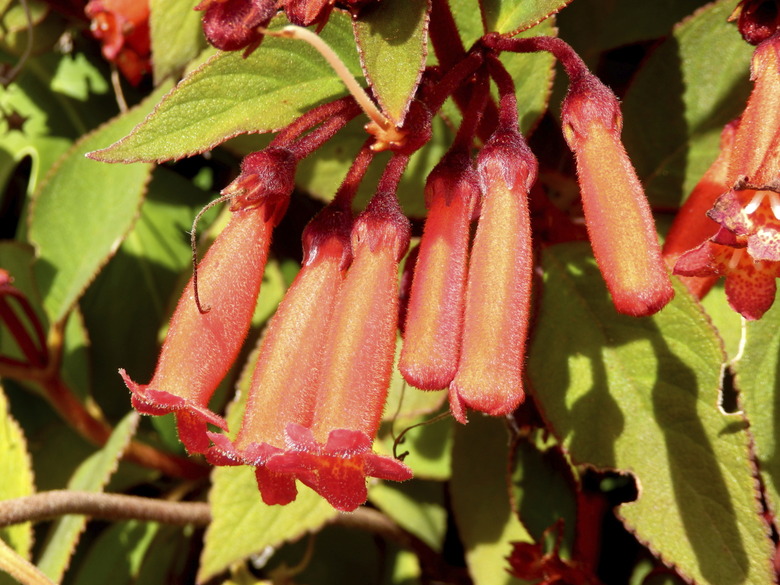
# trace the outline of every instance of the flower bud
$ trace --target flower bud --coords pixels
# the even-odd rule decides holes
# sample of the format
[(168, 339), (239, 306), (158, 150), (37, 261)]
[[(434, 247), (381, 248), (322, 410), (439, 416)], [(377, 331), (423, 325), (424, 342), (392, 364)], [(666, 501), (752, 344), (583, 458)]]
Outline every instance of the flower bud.
[(620, 139), (622, 119), (616, 96), (593, 75), (585, 75), (572, 81), (570, 90), (563, 104), (562, 117), (564, 135), (569, 146), (575, 155), (586, 224), (596, 260), (618, 312), (636, 316), (646, 316), (655, 313), (668, 303), (674, 293), (667, 271), (661, 256), (651, 212), (639, 180)]
[(414, 386), (428, 390), (446, 388), (454, 377), (459, 359), (463, 323), (471, 215), (479, 195), (478, 177), (467, 152), (459, 152), (445, 157), (429, 175), (426, 186), (426, 205), (429, 209), (418, 253), (407, 311), (403, 345), (399, 367), (405, 379)]
[(511, 413), (524, 400), (523, 367), (530, 303), (533, 262), (528, 201), (528, 193), (538, 174), (536, 159), (517, 130), (500, 129), (487, 142), (478, 157), (477, 163), (483, 197), (481, 211), (469, 264), (462, 347), (456, 375), (449, 388), (451, 409), (454, 417), (461, 422), (466, 422), (466, 407), (496, 416)]
[(780, 36), (774, 36), (761, 43), (754, 52), (751, 67), (751, 76), (754, 86), (736, 133), (734, 148), (730, 161), (729, 176), (733, 182), (744, 176), (749, 183), (757, 188), (775, 183), (780, 175)]

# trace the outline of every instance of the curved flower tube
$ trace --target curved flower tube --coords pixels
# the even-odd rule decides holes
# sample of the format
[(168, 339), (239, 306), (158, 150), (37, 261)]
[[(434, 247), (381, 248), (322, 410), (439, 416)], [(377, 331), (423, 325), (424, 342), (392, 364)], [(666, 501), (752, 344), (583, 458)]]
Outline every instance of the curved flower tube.
[[(143, 414), (160, 415), (175, 411), (180, 439), (190, 453), (204, 452), (210, 444), (207, 434), (207, 423), (226, 430), (224, 419), (208, 410), (208, 402), (238, 355), (249, 328), (261, 285), (273, 228), (280, 220), (286, 208), (293, 185), (295, 166), (294, 157), (285, 149), (270, 148), (245, 157), (240, 175), (223, 193), (233, 196), (232, 215), (228, 224), (214, 241), (183, 293), (173, 314), (152, 380), (144, 385), (134, 383), (123, 369), (120, 373), (131, 392), (134, 407)], [(204, 311), (196, 298), (196, 293), (209, 309)]]
[(143, 414), (160, 415), (175, 411), (179, 436), (189, 453), (204, 452), (210, 444), (206, 434), (207, 422), (225, 430), (225, 421), (208, 409), (208, 403), (214, 391), (232, 365), (246, 336), (259, 291), (273, 227), (273, 223), (264, 218), (264, 208), (234, 211), (229, 223), (216, 239), (198, 267), (200, 297), (206, 299), (212, 309), (202, 314), (196, 306), (192, 279), (188, 284), (178, 303), (152, 379), (148, 384), (142, 385), (133, 382), (123, 369), (119, 371), (132, 394), (133, 406)]
[[(664, 243), (662, 251), (666, 263), (672, 268), (682, 254), (699, 246), (702, 242), (716, 234), (719, 228), (718, 224), (708, 217), (707, 213), (714, 204), (718, 197), (729, 190), (733, 181), (729, 179), (729, 165), (739, 120), (734, 120), (725, 126), (721, 134), (719, 155), (699, 181), (677, 213)], [(700, 299), (706, 294), (717, 280), (717, 276), (698, 277), (688, 276), (680, 277), (694, 296)]]

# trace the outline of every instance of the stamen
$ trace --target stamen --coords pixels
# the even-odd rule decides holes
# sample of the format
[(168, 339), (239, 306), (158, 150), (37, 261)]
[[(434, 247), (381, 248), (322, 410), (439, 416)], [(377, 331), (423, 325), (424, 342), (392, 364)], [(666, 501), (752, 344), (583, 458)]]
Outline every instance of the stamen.
[(743, 247), (734, 252), (729, 262), (728, 267), (729, 271), (735, 270), (739, 263), (745, 251)]
[(751, 200), (744, 208), (745, 213), (750, 214), (754, 213), (760, 205), (766, 193), (762, 191), (757, 191)]
[(776, 219), (780, 220), (780, 194), (771, 191), (768, 195), (769, 200), (772, 211)]

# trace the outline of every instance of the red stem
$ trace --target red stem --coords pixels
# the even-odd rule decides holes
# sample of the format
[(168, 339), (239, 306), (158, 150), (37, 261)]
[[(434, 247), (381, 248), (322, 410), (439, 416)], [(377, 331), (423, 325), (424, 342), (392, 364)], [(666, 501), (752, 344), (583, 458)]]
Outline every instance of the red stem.
[[(30, 366), (38, 368), (44, 367), (47, 361), (47, 354), (45, 350), (45, 345), (41, 345), (41, 348), (36, 347), (27, 329), (11, 307), (6, 298), (0, 296), (0, 321), (4, 322), (12, 334), (17, 344), (27, 360)], [(21, 298), (17, 297), (24, 310), (25, 308)]]
[(317, 125), (339, 115), (346, 110), (348, 111), (356, 106), (355, 100), (350, 95), (337, 100), (323, 104), (312, 109), (303, 114), (291, 123), (282, 129), (272, 141), (271, 146), (285, 147), (289, 147), (290, 143), (307, 131)]
[(507, 51), (519, 53), (530, 53), (542, 51), (550, 52), (561, 63), (570, 79), (573, 82), (586, 75), (590, 74), (588, 67), (572, 47), (558, 37), (542, 36), (523, 38), (505, 38), (496, 33), (485, 35), (482, 41), (484, 45), (497, 51)]
[[(432, 9), (429, 30), (429, 35), (436, 55), (442, 70), (449, 71), (466, 58), (466, 52), (447, 0), (432, 0)], [(479, 128), (478, 135), (480, 139), (484, 141), (493, 133), (497, 120), (497, 110), (493, 101), (489, 100), (485, 108)], [(466, 113), (473, 89), (464, 84), (452, 94), (455, 102), (461, 112)]]
[(509, 130), (518, 130), (518, 120), (517, 99), (515, 93), (515, 85), (512, 78), (497, 57), (490, 55), (487, 62), (491, 76), (496, 83), (500, 95), (499, 114), (499, 127)]
[(349, 209), (370, 164), (374, 157), (375, 153), (370, 147), (376, 140), (371, 136), (362, 146), (336, 194), (332, 203), (343, 207)]

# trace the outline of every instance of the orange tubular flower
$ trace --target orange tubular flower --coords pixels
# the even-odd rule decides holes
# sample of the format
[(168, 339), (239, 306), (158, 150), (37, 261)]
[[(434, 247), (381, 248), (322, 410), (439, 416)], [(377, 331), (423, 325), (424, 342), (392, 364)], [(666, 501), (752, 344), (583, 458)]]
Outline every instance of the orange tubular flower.
[(211, 463), (222, 465), (248, 464), (254, 466), (258, 485), (264, 502), (270, 505), (291, 503), (297, 496), (294, 476), (269, 471), (265, 464), (274, 455), (286, 448), (285, 429), (291, 423), (307, 427), (312, 424), (317, 389), (331, 316), (343, 281), (343, 275), (350, 261), (350, 230), (352, 219), (350, 210), (331, 207), (327, 208), (307, 226), (303, 236), (305, 257), (301, 270), (282, 301), (265, 334), (252, 380), (241, 428), (233, 444), (222, 434), (208, 433), (215, 444), (206, 455)]
[(751, 77), (754, 82), (754, 87), (736, 133), (734, 149), (730, 162), (729, 177), (734, 181), (744, 176), (750, 184), (759, 187), (777, 183), (780, 172), (780, 36), (776, 35), (769, 38), (756, 47), (751, 66)]
[(585, 74), (572, 80), (571, 88), (563, 104), (562, 115), (564, 135), (575, 156), (586, 222), (595, 257), (618, 312), (636, 316), (645, 316), (655, 313), (668, 303), (674, 293), (659, 247), (652, 216), (641, 185), (620, 139), (622, 118), (615, 95), (593, 75)]
[(493, 415), (503, 415), (512, 412), (524, 399), (522, 378), (525, 342), (528, 328), (533, 263), (528, 202), (528, 193), (536, 178), (537, 163), (521, 135), (515, 130), (503, 128), (498, 130), (487, 142), (478, 157), (478, 168), (483, 196), (481, 213), (470, 259), (461, 355), (456, 375), (449, 389), (451, 409), (454, 417), (461, 422), (466, 422), (465, 409), (469, 407)]
[(290, 153), (282, 149), (267, 149), (249, 156), (243, 162), (241, 175), (225, 192), (236, 192), (231, 220), (214, 242), (200, 264), (197, 271), (199, 297), (210, 309), (202, 312), (196, 303), (194, 278), (190, 280), (177, 306), (151, 382), (141, 386), (131, 380), (123, 369), (120, 373), (131, 392), (134, 407), (143, 414), (160, 415), (175, 411), (179, 436), (189, 453), (204, 452), (210, 445), (206, 431), (208, 423), (227, 430), (223, 419), (208, 409), (208, 401), (237, 356), (248, 330), (261, 284), (272, 231), (284, 213), (293, 184), (294, 166)]
[(85, 14), (91, 19), (90, 30), (93, 36), (101, 41), (103, 55), (108, 61), (116, 63), (118, 68), (131, 84), (137, 85), (150, 67), (149, 59), (151, 51), (149, 29), (149, 19), (150, 9), (148, 0), (90, 0), (85, 7)]
[[(734, 182), (729, 177), (729, 169), (730, 157), (735, 139), (738, 119), (726, 125), (721, 134), (719, 155), (701, 179), (679, 210), (671, 227), (663, 246), (663, 256), (669, 266), (673, 268), (677, 260), (682, 254), (699, 246), (702, 242), (716, 234), (719, 228), (718, 224), (706, 215), (719, 196), (728, 191)], [(706, 294), (717, 280), (717, 276), (696, 277), (682, 276), (681, 278), (693, 295), (700, 299)]]
[(398, 309), (397, 279), (398, 263), (408, 247), (410, 226), (390, 193), (380, 193), (357, 220), (352, 232), (353, 259), (334, 310), (311, 429), (298, 424), (288, 424), (286, 431), (288, 450), (269, 459), (266, 467), (271, 471), (292, 475), (317, 492), (338, 510), (352, 511), (367, 499), (366, 476), (402, 481), (411, 478), (411, 471), (399, 461), (372, 453), (372, 442), (380, 423), (390, 379), (395, 346)]
[(407, 311), (404, 339), (399, 368), (406, 380), (415, 387), (428, 390), (446, 388), (455, 376), (460, 352), (468, 258), (470, 220), (479, 195), (478, 176), (466, 151), (448, 155), (430, 174), (426, 186), (426, 205), (429, 210), (418, 253)]

